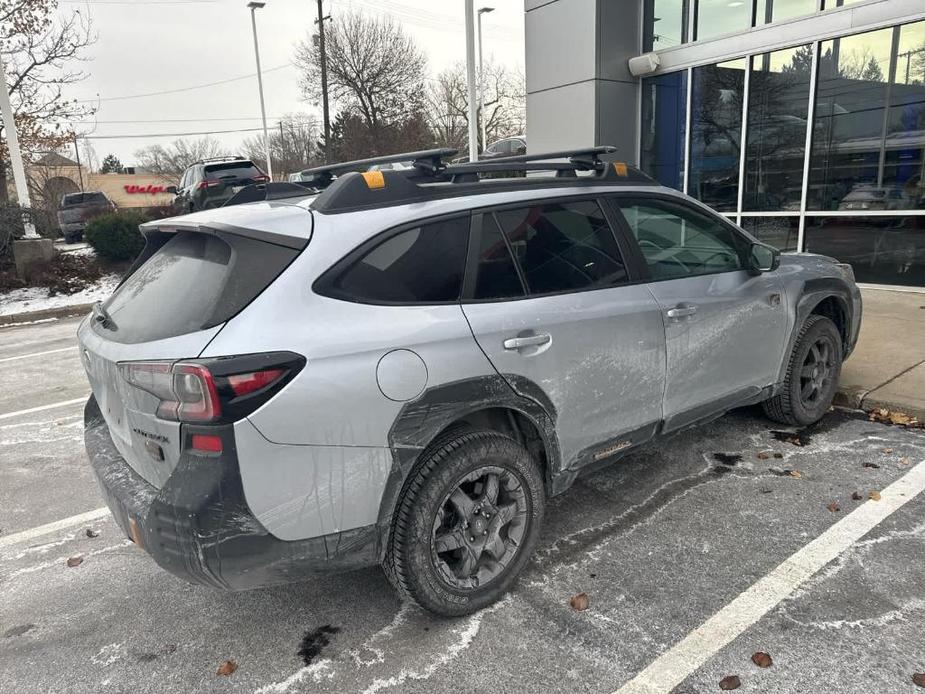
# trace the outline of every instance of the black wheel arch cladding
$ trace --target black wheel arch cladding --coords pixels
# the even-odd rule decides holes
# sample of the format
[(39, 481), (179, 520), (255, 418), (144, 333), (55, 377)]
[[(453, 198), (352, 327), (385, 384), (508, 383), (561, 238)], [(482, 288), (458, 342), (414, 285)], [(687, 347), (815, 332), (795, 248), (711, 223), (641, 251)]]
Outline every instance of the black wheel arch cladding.
[(554, 488), (550, 483), (561, 471), (561, 459), (556, 428), (556, 413), (553, 404), (538, 385), (523, 377), (492, 374), (429, 387), (415, 400), (404, 405), (392, 425), (388, 437), (393, 463), (380, 504), (378, 519), (380, 557), (384, 554), (398, 498), (410, 472), (420, 457), (437, 437), (454, 424), (476, 413), (499, 409), (512, 411), (526, 418), (539, 434), (546, 460), (543, 472), (549, 489)]

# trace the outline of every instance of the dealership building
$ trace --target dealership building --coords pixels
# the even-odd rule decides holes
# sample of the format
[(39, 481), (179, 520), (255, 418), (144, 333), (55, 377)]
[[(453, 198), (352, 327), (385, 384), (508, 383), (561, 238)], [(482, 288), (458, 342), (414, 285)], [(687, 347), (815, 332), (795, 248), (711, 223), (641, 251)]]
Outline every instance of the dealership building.
[(696, 197), (734, 220), (757, 237), (784, 249), (823, 253), (853, 264), (859, 283), (925, 288), (925, 0), (526, 0), (527, 136), (531, 152), (610, 143), (658, 181)]

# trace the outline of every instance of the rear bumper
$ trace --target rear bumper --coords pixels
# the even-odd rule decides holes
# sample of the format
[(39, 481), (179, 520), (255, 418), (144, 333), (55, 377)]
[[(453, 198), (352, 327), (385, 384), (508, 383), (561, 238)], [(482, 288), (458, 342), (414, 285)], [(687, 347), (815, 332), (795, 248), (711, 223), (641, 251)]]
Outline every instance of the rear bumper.
[[(85, 408), (85, 444), (90, 461), (106, 502), (121, 529), (147, 552), (162, 568), (186, 580), (229, 590), (239, 590), (303, 580), (314, 574), (348, 570), (377, 564), (377, 534), (374, 526), (337, 534), (295, 541), (283, 541), (270, 534), (252, 514), (245, 501), (239, 470), (232, 426), (208, 427), (208, 433), (221, 435), (224, 452), (219, 456), (193, 454), (185, 450), (169, 479), (161, 489), (155, 488), (133, 471), (116, 449), (95, 398), (91, 396)], [(184, 426), (184, 438), (207, 429)]]
[(86, 225), (86, 221), (77, 221), (79, 222), (59, 223), (59, 227), (62, 233), (67, 233), (80, 232), (85, 231)]

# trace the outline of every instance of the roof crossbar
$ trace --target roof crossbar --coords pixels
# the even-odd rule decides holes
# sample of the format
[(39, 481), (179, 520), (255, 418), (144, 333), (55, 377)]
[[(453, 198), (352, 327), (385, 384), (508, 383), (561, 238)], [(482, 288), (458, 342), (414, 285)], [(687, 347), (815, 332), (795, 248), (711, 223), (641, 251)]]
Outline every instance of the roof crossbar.
[(366, 171), (370, 166), (406, 162), (410, 161), (415, 170), (427, 175), (436, 175), (446, 167), (442, 159), (454, 156), (459, 151), (451, 148), (438, 148), (434, 149), (388, 155), (326, 165), (307, 169), (300, 172), (302, 182), (319, 189), (327, 188), (336, 176), (353, 171)]

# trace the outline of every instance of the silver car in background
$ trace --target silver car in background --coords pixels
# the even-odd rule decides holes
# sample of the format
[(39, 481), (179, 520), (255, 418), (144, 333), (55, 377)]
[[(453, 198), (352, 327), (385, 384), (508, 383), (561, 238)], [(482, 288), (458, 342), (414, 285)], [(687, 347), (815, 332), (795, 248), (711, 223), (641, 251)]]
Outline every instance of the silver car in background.
[[(531, 557), (549, 497), (566, 491), (578, 475), (660, 436), (710, 420), (733, 408), (761, 402), (774, 420), (801, 426), (817, 421), (829, 408), (843, 361), (857, 340), (862, 303), (850, 268), (820, 255), (779, 253), (699, 203), (608, 157), (612, 147), (446, 166), (452, 151), (437, 150), (324, 167), (308, 172), (320, 195), (271, 182), (259, 190), (267, 199), (144, 224), (147, 246), (125, 281), (79, 328), (81, 352), (93, 393), (86, 407), (86, 448), (110, 509), (125, 532), (169, 572), (227, 590), (306, 579), (316, 572), (380, 564), (399, 593), (440, 615), (461, 615), (490, 604), (507, 591)], [(494, 178), (502, 166), (521, 177)], [(395, 161), (413, 161), (411, 168), (386, 168)]]

